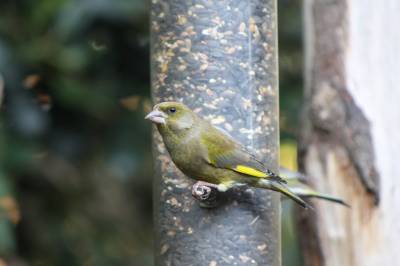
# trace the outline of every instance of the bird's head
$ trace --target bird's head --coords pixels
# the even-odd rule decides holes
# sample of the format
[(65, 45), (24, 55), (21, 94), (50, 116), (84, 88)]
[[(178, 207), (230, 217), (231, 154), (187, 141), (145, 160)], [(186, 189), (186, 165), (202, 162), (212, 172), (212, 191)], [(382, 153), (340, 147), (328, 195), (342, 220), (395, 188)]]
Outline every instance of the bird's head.
[(151, 121), (161, 127), (167, 127), (173, 130), (179, 130), (191, 128), (193, 126), (196, 115), (188, 107), (181, 103), (177, 102), (163, 102), (154, 106), (153, 109), (145, 118)]

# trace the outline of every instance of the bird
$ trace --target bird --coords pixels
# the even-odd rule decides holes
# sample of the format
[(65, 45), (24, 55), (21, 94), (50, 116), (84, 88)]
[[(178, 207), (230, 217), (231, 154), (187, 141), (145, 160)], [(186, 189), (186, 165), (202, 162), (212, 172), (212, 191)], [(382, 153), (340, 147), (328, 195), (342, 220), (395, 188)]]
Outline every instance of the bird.
[(178, 102), (162, 102), (155, 105), (150, 113), (145, 117), (156, 125), (171, 158), (177, 168), (187, 176), (198, 181), (196, 184), (199, 184), (214, 188), (221, 192), (225, 192), (229, 189), (240, 186), (249, 186), (257, 188), (267, 189), (282, 193), (304, 208), (311, 208), (311, 206), (293, 192), (287, 185), (287, 181), (283, 178), (269, 169), (252, 153), (248, 151), (245, 147), (228, 135), (214, 126), (209, 122), (198, 115), (188, 107), (182, 103)]

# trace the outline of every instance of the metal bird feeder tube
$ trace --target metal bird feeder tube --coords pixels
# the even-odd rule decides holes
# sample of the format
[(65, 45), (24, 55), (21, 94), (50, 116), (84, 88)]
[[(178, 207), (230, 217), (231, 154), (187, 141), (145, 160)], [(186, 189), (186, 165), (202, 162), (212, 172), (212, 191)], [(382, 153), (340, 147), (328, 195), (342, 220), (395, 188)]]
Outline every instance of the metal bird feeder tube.
[[(271, 170), (277, 171), (279, 150), (277, 45), (276, 0), (221, 0), (217, 1), (201, 0), (153, 0), (151, 6), (151, 25), (152, 95), (154, 103), (165, 101), (181, 101), (252, 150), (262, 159)], [(197, 200), (192, 197), (191, 188), (194, 182), (179, 171), (171, 161), (158, 132), (154, 129), (154, 157), (156, 168), (156, 175), (154, 184), (156, 265), (280, 265), (280, 201), (278, 193), (260, 189), (240, 188), (218, 194), (218, 206), (211, 208), (202, 208)]]

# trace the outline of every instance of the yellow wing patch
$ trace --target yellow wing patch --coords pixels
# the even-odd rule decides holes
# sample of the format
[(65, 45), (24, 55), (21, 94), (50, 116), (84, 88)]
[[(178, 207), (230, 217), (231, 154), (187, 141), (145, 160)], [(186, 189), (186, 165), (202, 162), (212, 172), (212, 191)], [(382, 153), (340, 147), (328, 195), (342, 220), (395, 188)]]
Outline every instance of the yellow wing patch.
[(237, 165), (233, 170), (237, 171), (237, 172), (251, 176), (262, 178), (268, 177), (267, 176), (264, 172), (254, 169), (254, 168), (242, 165)]

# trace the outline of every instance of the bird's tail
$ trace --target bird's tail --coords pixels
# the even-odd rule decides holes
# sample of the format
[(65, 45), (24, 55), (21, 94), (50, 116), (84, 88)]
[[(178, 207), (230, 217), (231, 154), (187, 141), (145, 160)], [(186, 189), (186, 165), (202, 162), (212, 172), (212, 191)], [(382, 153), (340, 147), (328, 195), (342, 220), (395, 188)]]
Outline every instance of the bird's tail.
[(263, 188), (273, 190), (281, 193), (285, 195), (296, 202), (297, 203), (304, 208), (308, 208), (313, 209), (313, 208), (298, 196), (294, 193), (284, 184), (279, 182), (275, 182), (270, 180), (265, 179), (261, 179), (257, 182), (256, 186), (260, 188)]
[(289, 183), (289, 187), (291, 191), (292, 192), (298, 196), (302, 198), (316, 198), (325, 200), (337, 203), (350, 208), (351, 206), (341, 199), (340, 198), (329, 195), (328, 194), (320, 193), (307, 186), (303, 184), (299, 184), (295, 185), (290, 182)]
[(352, 207), (344, 201), (342, 199), (325, 194), (314, 192), (316, 193), (314, 193), (307, 195), (302, 196), (305, 197), (312, 197), (322, 199), (333, 202), (340, 204), (349, 208)]

